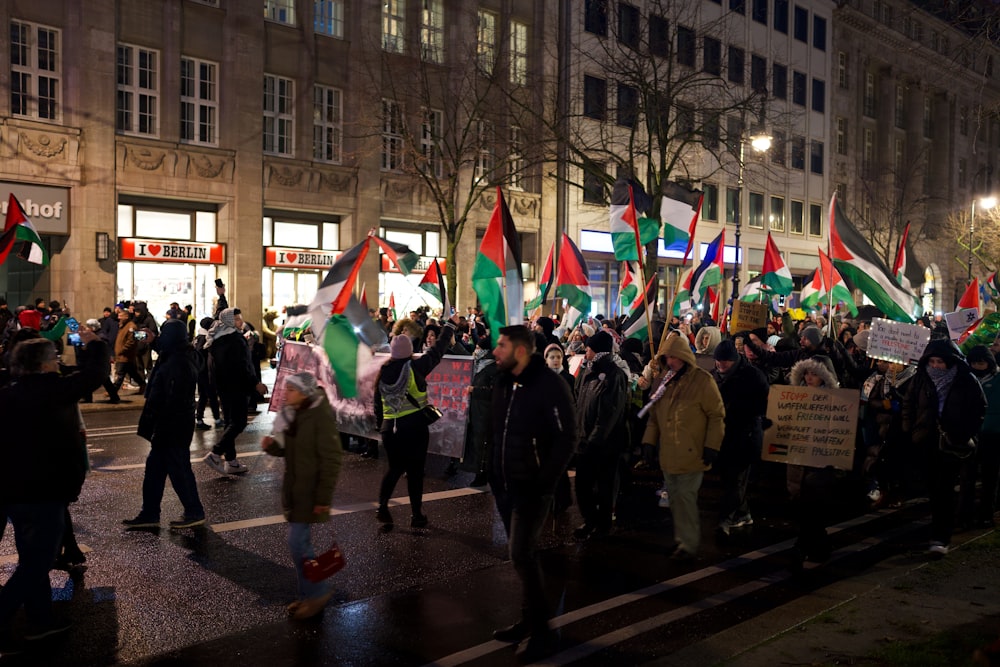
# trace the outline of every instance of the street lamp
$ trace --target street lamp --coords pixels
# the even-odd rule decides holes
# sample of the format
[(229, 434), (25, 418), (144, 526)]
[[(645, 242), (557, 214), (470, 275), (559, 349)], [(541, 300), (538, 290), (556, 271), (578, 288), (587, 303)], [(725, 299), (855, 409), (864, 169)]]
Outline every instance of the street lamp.
[[(967, 284), (971, 284), (972, 278), (972, 268), (974, 257), (973, 239), (975, 227), (975, 216), (977, 199), (972, 199), (969, 232), (967, 275)], [(980, 208), (984, 210), (992, 209), (997, 203), (996, 197), (984, 197), (978, 200)]]
[(769, 150), (772, 144), (772, 138), (762, 126), (757, 126), (749, 136), (741, 136), (739, 162), (738, 191), (738, 203), (735, 213), (735, 248), (734, 267), (732, 279), (732, 293), (730, 297), (731, 303), (739, 298), (739, 289), (741, 265), (740, 248), (744, 180), (745, 158), (745, 147), (748, 142), (755, 153), (763, 153)]

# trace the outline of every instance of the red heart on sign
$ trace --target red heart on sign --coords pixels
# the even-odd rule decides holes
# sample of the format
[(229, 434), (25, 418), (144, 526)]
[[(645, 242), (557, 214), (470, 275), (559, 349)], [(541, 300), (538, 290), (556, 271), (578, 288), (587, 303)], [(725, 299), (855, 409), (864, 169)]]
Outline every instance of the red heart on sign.
[(162, 246), (158, 244), (147, 245), (148, 252), (154, 256), (159, 254), (162, 250)]
[(297, 253), (286, 253), (285, 255), (287, 260), (289, 263), (293, 263), (296, 261), (297, 257)]

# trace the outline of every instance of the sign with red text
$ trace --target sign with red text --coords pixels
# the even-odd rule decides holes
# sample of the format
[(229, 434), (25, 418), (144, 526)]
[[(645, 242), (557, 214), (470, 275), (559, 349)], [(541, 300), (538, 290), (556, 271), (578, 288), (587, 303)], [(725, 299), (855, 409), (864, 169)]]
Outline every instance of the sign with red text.
[[(411, 273), (424, 274), (433, 263), (437, 258), (442, 273), (446, 275), (448, 271), (445, 258), (440, 258), (420, 256)], [(381, 254), (381, 271), (386, 272), (399, 273), (399, 270), (386, 254)]]
[(906, 365), (919, 360), (930, 338), (930, 332), (928, 328), (913, 324), (902, 323), (880, 318), (873, 318), (871, 326), (871, 330), (868, 343), (867, 356), (873, 359), (878, 359)]
[(297, 249), (278, 247), (265, 247), (264, 265), (267, 267), (299, 269), (329, 269), (342, 253), (338, 251), (311, 249)]
[(768, 396), (767, 417), (772, 423), (764, 432), (761, 460), (821, 468), (828, 466), (849, 471), (853, 465), (859, 406), (858, 390), (800, 387), (773, 385)]
[(119, 260), (187, 263), (219, 265), (226, 263), (225, 255), (226, 245), (221, 243), (200, 243), (138, 238), (120, 238)]

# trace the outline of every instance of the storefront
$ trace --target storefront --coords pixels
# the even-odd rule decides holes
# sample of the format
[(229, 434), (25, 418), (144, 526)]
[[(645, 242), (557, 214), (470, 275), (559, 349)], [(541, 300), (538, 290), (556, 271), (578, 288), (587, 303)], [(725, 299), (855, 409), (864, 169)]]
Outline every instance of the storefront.
[(262, 280), (262, 304), (264, 308), (273, 308), (279, 312), (285, 307), (297, 304), (309, 304), (314, 297), (326, 273), (340, 254), (340, 227), (339, 218), (335, 216), (311, 217), (305, 214), (274, 213), (263, 218), (264, 258)]
[[(62, 248), (70, 232), (70, 221), (69, 188), (46, 186), (0, 181), (0, 219), (5, 219), (11, 193), (17, 198), (34, 227), (41, 237), (44, 246), (50, 257)], [(46, 278), (46, 267), (19, 260), (7, 260), (0, 268), (0, 294), (5, 295), (12, 310), (18, 305), (33, 303), (36, 297), (66, 301), (68, 294), (50, 294)]]
[(408, 317), (410, 312), (421, 306), (428, 306), (433, 310), (441, 309), (441, 304), (434, 297), (418, 286), (424, 274), (436, 258), (443, 273), (447, 275), (448, 268), (441, 254), (441, 233), (438, 228), (434, 230), (403, 226), (407, 223), (386, 223), (380, 231), (380, 235), (388, 241), (404, 244), (420, 257), (410, 276), (404, 276), (385, 254), (380, 255), (380, 266), (378, 282), (378, 296), (376, 304), (373, 291), (366, 288), (369, 298), (368, 308), (388, 307), (391, 295), (399, 318)]

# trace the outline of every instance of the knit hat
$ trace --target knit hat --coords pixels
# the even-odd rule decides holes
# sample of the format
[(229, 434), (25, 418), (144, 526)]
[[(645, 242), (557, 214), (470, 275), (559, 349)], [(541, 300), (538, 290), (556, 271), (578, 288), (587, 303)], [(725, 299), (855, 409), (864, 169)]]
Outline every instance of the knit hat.
[(967, 361), (970, 365), (976, 362), (987, 362), (989, 372), (996, 372), (997, 368), (997, 363), (993, 354), (987, 346), (983, 345), (978, 345), (970, 349), (967, 355)]
[(610, 334), (604, 331), (599, 331), (587, 339), (586, 343), (586, 347), (592, 349), (595, 353), (607, 352), (611, 352), (613, 347), (613, 340)]
[(27, 328), (31, 328), (36, 330), (40, 330), (41, 322), (41, 313), (36, 310), (25, 310), (18, 314), (18, 320), (21, 326)]
[(200, 327), (206, 330), (206, 331), (211, 328), (214, 322), (213, 318), (205, 316), (201, 319), (199, 323)]
[(288, 376), (285, 381), (286, 387), (290, 387), (294, 388), (307, 397), (311, 397), (317, 394), (319, 390), (316, 378), (311, 372), (305, 371)]
[(391, 359), (409, 359), (413, 354), (413, 345), (411, 339), (405, 333), (401, 333), (393, 337), (390, 346), (390, 355)]
[(714, 351), (713, 356), (716, 361), (738, 361), (739, 355), (734, 342), (730, 339), (724, 339), (716, 347)]
[(555, 327), (555, 323), (551, 318), (542, 316), (535, 320), (535, 324), (541, 327), (547, 335), (551, 335)]
[(548, 353), (552, 350), (558, 350), (565, 357), (565, 352), (560, 344), (556, 343), (552, 343), (545, 347), (544, 350), (543, 357), (547, 357)]
[(775, 334), (767, 338), (767, 345), (774, 347), (780, 342), (781, 338), (779, 335)]
[(862, 351), (867, 352), (870, 334), (870, 330), (864, 330), (855, 334), (852, 339), (856, 346)]
[(802, 330), (800, 334), (800, 338), (805, 338), (810, 343), (813, 348), (817, 348), (819, 346), (822, 339), (822, 335), (820, 331), (817, 327), (811, 326)]

